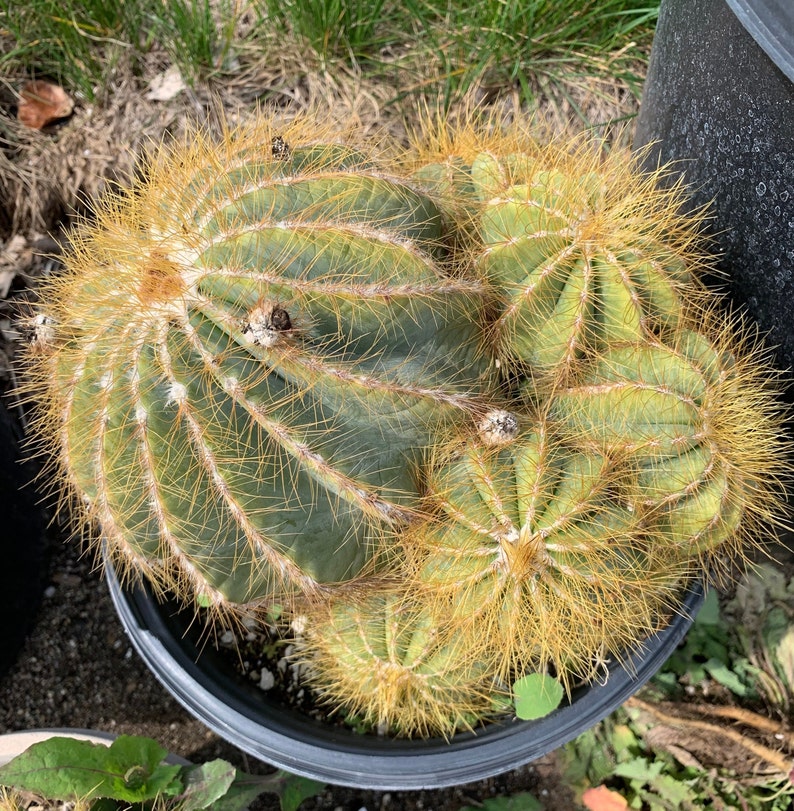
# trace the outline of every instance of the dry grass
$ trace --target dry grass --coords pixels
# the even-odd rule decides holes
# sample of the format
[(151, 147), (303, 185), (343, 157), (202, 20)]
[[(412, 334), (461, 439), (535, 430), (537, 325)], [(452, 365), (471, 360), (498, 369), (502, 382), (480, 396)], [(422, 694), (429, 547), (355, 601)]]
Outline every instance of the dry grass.
[[(142, 72), (136, 73), (131, 66), (117, 65), (107, 86), (93, 104), (77, 98), (73, 116), (39, 131), (26, 128), (15, 118), (22, 78), (6, 84), (0, 95), (0, 240), (16, 233), (46, 232), (55, 235), (77, 215), (90, 212), (92, 200), (110, 185), (127, 183), (136, 171), (136, 165), (146, 144), (181, 134), (189, 124), (199, 122), (213, 133), (224, 118), (234, 123), (251, 115), (261, 106), (277, 110), (287, 118), (307, 109), (324, 110), (346, 127), (353, 126), (365, 133), (380, 130), (401, 141), (406, 139), (406, 122), (415, 121), (422, 109), (439, 108), (450, 121), (473, 106), (495, 110), (507, 121), (527, 114), (546, 122), (554, 132), (582, 129), (589, 122), (613, 122), (598, 130), (625, 140), (630, 132), (623, 124), (638, 111), (635, 91), (625, 80), (607, 78), (606, 69), (588, 77), (572, 74), (544, 87), (536, 82), (537, 108), (528, 111), (518, 87), (488, 87), (477, 81), (463, 97), (450, 104), (441, 95), (444, 76), (430, 68), (420, 80), (395, 64), (393, 73), (381, 68), (380, 77), (349, 64), (336, 65), (333, 71), (323, 70), (316, 56), (302, 51), (297, 43), (284, 42), (271, 52), (248, 54), (236, 73), (194, 84), (164, 102), (149, 98), (149, 83), (168, 66), (167, 55), (151, 52)], [(395, 88), (405, 88), (405, 95), (396, 99)]]

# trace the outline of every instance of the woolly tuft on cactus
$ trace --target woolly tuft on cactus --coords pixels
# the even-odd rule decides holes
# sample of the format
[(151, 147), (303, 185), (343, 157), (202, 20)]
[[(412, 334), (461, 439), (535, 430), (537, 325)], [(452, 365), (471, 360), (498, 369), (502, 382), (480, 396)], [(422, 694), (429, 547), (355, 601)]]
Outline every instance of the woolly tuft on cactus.
[(489, 380), (480, 322), (486, 292), (481, 284), (463, 279), (449, 264), (439, 210), (428, 197), (390, 173), (378, 159), (336, 140), (324, 125), (307, 118), (278, 131), (266, 121), (229, 132), (218, 144), (196, 133), (186, 145), (161, 150), (152, 158), (146, 179), (128, 194), (110, 198), (75, 239), (64, 274), (44, 287), (40, 317), (48, 332), (35, 348), (30, 391), (46, 400), (38, 428), (45, 452), (59, 445), (63, 472), (82, 502), (86, 518), (98, 520), (113, 558), (183, 596), (218, 605), (246, 604), (278, 594), (311, 593), (365, 574), (383, 536), (413, 516), (417, 492), (413, 466), (435, 428), (448, 423), (479, 415), (478, 396)]

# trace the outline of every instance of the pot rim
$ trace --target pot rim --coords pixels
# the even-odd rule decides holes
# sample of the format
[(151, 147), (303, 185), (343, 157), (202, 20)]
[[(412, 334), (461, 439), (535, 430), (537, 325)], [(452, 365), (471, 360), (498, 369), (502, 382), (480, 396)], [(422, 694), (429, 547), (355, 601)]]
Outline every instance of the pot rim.
[(744, 28), (773, 62), (790, 80), (794, 83), (794, 5), (778, 0), (726, 0), (726, 2)]
[(589, 728), (618, 707), (656, 673), (684, 637), (705, 595), (701, 583), (690, 585), (681, 606), (668, 625), (647, 640), (625, 661), (609, 663), (607, 680), (574, 690), (570, 702), (537, 721), (497, 721), (474, 733), (459, 733), (449, 742), (441, 738), (405, 740), (362, 735), (350, 729), (326, 725), (276, 703), (256, 687), (237, 677), (200, 635), (193, 611), (181, 609), (174, 601), (159, 602), (144, 583), (123, 589), (111, 565), (105, 567), (113, 604), (134, 647), (167, 691), (191, 714), (218, 735), (250, 755), (295, 774), (328, 783), (364, 789), (395, 790), (444, 788), (490, 777), (517, 768), (552, 751)]

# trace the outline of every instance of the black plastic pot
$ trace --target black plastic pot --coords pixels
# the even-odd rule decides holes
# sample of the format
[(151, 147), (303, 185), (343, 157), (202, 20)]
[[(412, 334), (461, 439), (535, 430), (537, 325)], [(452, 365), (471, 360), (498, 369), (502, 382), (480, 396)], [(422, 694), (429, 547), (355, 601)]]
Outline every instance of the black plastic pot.
[(122, 589), (112, 570), (107, 570), (112, 600), (134, 647), (167, 690), (193, 715), (223, 738), (253, 756), (294, 773), (330, 783), (363, 788), (386, 790), (439, 788), (478, 780), (513, 769), (548, 753), (597, 723), (639, 689), (663, 665), (685, 634), (704, 596), (700, 586), (688, 592), (683, 608), (668, 627), (644, 644), (643, 649), (632, 657), (625, 668), (612, 664), (606, 682), (576, 690), (569, 704), (534, 722), (506, 721), (474, 733), (459, 734), (450, 742), (440, 739), (410, 741), (364, 736), (346, 728), (328, 726), (282, 705), (237, 675), (203, 637), (192, 611), (182, 611), (173, 603), (159, 603), (146, 588)]
[(775, 347), (780, 368), (794, 368), (794, 110), (794, 1), (784, 0), (662, 0), (635, 138), (635, 146), (654, 144), (648, 156), (648, 164), (675, 161), (691, 187), (688, 206), (710, 205), (708, 228), (722, 254), (717, 267), (725, 274), (733, 300), (744, 306)]
[(2, 400), (0, 400), (0, 515), (2, 519), (2, 533), (0, 537), (0, 552), (2, 559), (0, 570), (0, 678), (13, 665), (36, 616), (46, 579), (48, 548), (43, 511), (38, 497), (30, 485), (36, 471), (32, 466), (21, 461), (17, 426)]

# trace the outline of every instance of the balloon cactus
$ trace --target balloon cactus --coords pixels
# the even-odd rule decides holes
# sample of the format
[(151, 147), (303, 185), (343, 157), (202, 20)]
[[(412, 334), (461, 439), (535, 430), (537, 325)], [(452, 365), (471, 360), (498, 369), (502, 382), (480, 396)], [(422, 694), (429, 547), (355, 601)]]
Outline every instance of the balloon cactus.
[(504, 709), (511, 682), (527, 673), (554, 677), (567, 687), (590, 680), (668, 620), (690, 578), (708, 573), (720, 556), (739, 557), (755, 527), (780, 521), (785, 447), (769, 364), (729, 319), (714, 316), (713, 296), (700, 281), (699, 217), (681, 214), (681, 187), (660, 188), (664, 170), (643, 175), (635, 158), (585, 141), (540, 143), (519, 128), (495, 135), (493, 125), (442, 134), (408, 161), (338, 136), (312, 118), (280, 128), (263, 121), (228, 133), (217, 143), (203, 136), (156, 154), (138, 187), (109, 199), (75, 238), (65, 272), (42, 287), (38, 338), (31, 349), (28, 391), (42, 402), (35, 431), (79, 505), (79, 520), (98, 523), (112, 559), (125, 570), (221, 613), (247, 613), (276, 601), (307, 616), (299, 653), (317, 693), (364, 722), (408, 735), (450, 735)]
[(564, 683), (594, 676), (607, 660), (621, 654), (656, 628), (661, 613), (680, 589), (684, 570), (674, 566), (644, 522), (644, 516), (623, 503), (620, 497), (626, 471), (609, 457), (594, 450), (584, 451), (563, 440), (544, 416), (524, 414), (526, 428), (500, 445), (483, 443), (478, 437), (445, 447), (434, 460), (428, 482), (428, 500), (435, 509), (434, 517), (405, 533), (415, 568), (414, 581), (460, 637), (485, 660), (494, 660), (500, 678), (527, 668), (544, 671), (551, 665)]
[(769, 384), (774, 376), (761, 351), (744, 348), (737, 343), (738, 333), (723, 321), (707, 331), (715, 336), (683, 329), (669, 342), (615, 344), (591, 365), (578, 384), (556, 391), (549, 406), (567, 435), (602, 452), (627, 457), (635, 475), (623, 494), (630, 506), (654, 522), (660, 532), (658, 542), (676, 548), (682, 558), (701, 568), (700, 553), (741, 554), (748, 531), (770, 521), (780, 512), (781, 430), (774, 393)]
[(34, 357), (33, 388), (47, 397), (40, 428), (47, 442), (59, 443), (64, 473), (80, 497), (87, 518), (98, 520), (112, 557), (179, 593), (220, 607), (321, 590), (366, 574), (384, 537), (412, 516), (418, 494), (414, 468), (435, 427), (471, 417), (490, 374), (478, 319), (487, 295), (483, 285), (450, 273), (440, 214), (432, 200), (355, 148), (334, 142), (315, 121), (276, 132), (267, 123), (245, 128), (214, 144), (201, 137), (155, 156), (146, 179), (128, 195), (112, 198), (77, 236), (64, 274), (42, 292), (41, 319), (48, 333)]
[(414, 175), (445, 198), (469, 200), (470, 229), (477, 233), (471, 244), (472, 261), (480, 274), (494, 285), (500, 297), (500, 307), (490, 326), (501, 364), (554, 382), (567, 379), (582, 358), (617, 340), (641, 340), (667, 335), (679, 328), (705, 296), (696, 274), (704, 259), (692, 243), (698, 216), (680, 217), (681, 187), (662, 188), (663, 170), (649, 175), (639, 171), (639, 160), (617, 150), (605, 156), (590, 139), (581, 138), (541, 145), (520, 129), (494, 136), (486, 127), (482, 132), (465, 128), (456, 138), (438, 134), (420, 149)]
[(307, 666), (308, 680), (320, 699), (350, 715), (362, 724), (406, 736), (451, 735), (460, 730), (473, 728), (484, 718), (504, 710), (509, 695), (508, 690), (499, 688), (485, 658), (472, 656), (466, 646), (469, 639), (451, 634), (443, 617), (437, 614), (433, 605), (412, 594), (387, 589), (372, 593), (362, 600), (335, 600), (313, 612), (307, 627), (307, 638), (301, 642), (301, 657)]

